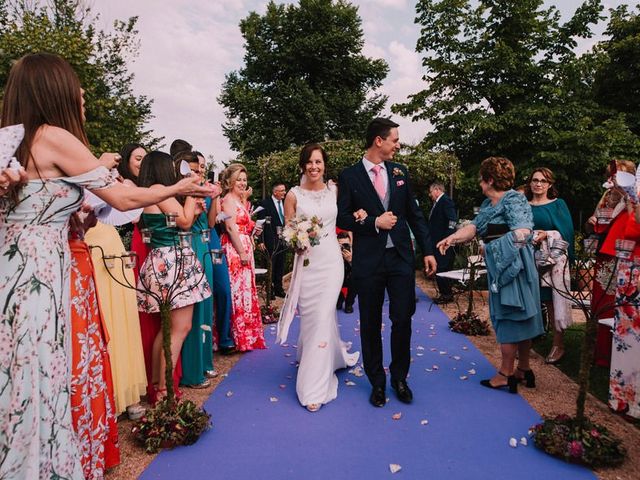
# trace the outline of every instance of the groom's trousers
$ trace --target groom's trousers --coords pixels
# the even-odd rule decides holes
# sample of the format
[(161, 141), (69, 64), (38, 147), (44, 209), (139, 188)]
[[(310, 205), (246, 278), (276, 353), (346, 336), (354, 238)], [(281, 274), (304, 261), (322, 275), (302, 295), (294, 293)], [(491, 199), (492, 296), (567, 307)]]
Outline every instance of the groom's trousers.
[[(354, 277), (352, 282), (357, 288), (360, 317), (360, 332), (365, 372), (372, 386), (386, 387), (386, 377), (383, 365), (383, 350), (382, 335), (391, 339), (391, 361), (389, 368), (392, 382), (406, 379), (409, 370), (410, 362), (411, 319), (415, 311), (415, 273), (413, 267), (401, 258), (395, 247), (386, 249), (382, 263), (376, 271)], [(385, 329), (381, 334), (383, 305), (385, 297), (385, 289), (390, 300), (388, 312), (391, 323), (386, 322)]]

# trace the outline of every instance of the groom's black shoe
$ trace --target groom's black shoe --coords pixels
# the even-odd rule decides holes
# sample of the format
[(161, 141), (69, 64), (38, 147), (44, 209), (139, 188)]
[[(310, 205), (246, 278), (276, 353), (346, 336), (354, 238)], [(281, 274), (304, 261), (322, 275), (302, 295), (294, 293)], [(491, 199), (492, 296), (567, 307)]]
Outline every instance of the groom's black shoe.
[(384, 387), (379, 387), (374, 386), (370, 398), (370, 402), (373, 406), (378, 407), (383, 407), (386, 403), (386, 396)]
[(406, 381), (407, 380), (400, 380), (396, 382), (392, 382), (392, 388), (396, 391), (396, 395), (399, 400), (404, 403), (408, 404), (412, 402), (413, 398), (413, 394)]

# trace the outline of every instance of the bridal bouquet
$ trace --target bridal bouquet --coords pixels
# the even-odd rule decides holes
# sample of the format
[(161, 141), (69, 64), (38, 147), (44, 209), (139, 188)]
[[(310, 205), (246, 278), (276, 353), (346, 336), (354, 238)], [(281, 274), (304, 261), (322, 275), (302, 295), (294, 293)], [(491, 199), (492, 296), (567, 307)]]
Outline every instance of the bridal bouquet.
[[(322, 220), (316, 216), (311, 217), (310, 219), (303, 215), (299, 215), (287, 222), (283, 229), (282, 234), (283, 241), (290, 247), (300, 254), (306, 252), (312, 247), (320, 244), (320, 235), (323, 225)], [(304, 266), (309, 265), (309, 260), (305, 258), (304, 262)]]

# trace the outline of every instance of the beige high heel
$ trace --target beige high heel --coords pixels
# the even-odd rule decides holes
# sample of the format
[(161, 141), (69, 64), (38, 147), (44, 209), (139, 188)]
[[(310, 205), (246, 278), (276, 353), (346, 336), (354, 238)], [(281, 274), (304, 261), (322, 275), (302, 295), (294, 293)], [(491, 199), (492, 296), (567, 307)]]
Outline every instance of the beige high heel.
[(310, 412), (316, 412), (321, 409), (322, 404), (310, 404), (306, 406), (306, 409)]
[(559, 347), (553, 346), (549, 354), (545, 359), (545, 363), (554, 365), (558, 363), (563, 358), (565, 351)]

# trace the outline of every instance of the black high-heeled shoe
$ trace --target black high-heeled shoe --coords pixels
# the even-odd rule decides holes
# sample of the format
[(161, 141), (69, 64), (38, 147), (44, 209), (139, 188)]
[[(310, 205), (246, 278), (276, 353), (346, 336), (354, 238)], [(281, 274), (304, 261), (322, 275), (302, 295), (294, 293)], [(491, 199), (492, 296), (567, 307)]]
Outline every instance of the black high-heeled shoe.
[(532, 369), (524, 370), (519, 367), (518, 366), (517, 370), (523, 373), (523, 377), (518, 379), (519, 382), (524, 382), (524, 386), (528, 388), (536, 388), (535, 375)]
[(507, 376), (498, 370), (498, 374), (506, 378), (507, 380), (507, 384), (495, 386), (491, 384), (491, 379), (480, 380), (480, 384), (486, 387), (493, 389), (499, 389), (508, 388), (508, 392), (513, 394), (517, 394), (518, 381), (514, 375)]

